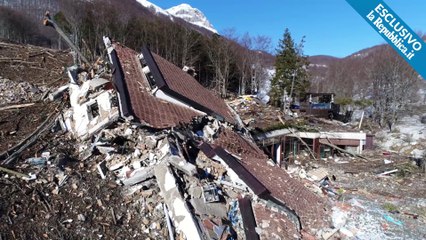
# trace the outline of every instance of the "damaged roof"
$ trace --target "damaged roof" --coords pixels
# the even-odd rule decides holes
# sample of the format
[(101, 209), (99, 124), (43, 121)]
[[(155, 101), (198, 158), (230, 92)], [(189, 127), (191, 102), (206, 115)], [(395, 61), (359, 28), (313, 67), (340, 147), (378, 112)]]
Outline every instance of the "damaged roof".
[(267, 156), (254, 144), (245, 139), (237, 133), (227, 129), (223, 129), (218, 137), (213, 143), (242, 158), (241, 162), (243, 166), (255, 176), (269, 191), (271, 197), (281, 202), (296, 213), (299, 217), (303, 228), (318, 228), (326, 225), (324, 218), (325, 213), (324, 209), (327, 209), (326, 202), (318, 196), (311, 192), (301, 183), (290, 177), (286, 171), (276, 166), (272, 166), (267, 163)]
[(246, 196), (238, 199), (239, 206), (244, 226), (245, 236), (247, 240), (259, 240), (259, 237), (255, 230), (256, 226), (256, 221), (254, 215), (251, 201), (250, 197)]
[(269, 194), (268, 189), (255, 177), (234, 157), (225, 150), (219, 146), (213, 149), (209, 144), (203, 142), (202, 144), (197, 147), (208, 157), (212, 158), (217, 155), (240, 177), (255, 194), (259, 196), (263, 196)]
[(112, 58), (117, 57), (117, 62), (113, 64), (117, 65), (114, 72), (114, 82), (120, 95), (120, 99), (122, 103), (122, 107), (128, 109), (122, 109), (123, 114), (126, 116), (132, 116), (142, 123), (144, 123), (151, 127), (161, 129), (177, 126), (182, 123), (187, 123), (191, 122), (193, 118), (201, 115), (202, 114), (191, 109), (162, 100), (152, 95), (146, 87), (146, 82), (144, 78), (139, 60), (137, 57), (138, 53), (133, 50), (115, 43), (114, 47), (116, 55), (114, 57), (114, 51), (111, 55)]
[(146, 62), (151, 70), (155, 75), (156, 81), (162, 83), (157, 86), (166, 93), (179, 101), (183, 102), (189, 106), (180, 105), (163, 100), (154, 96), (143, 71), (141, 63), (137, 52), (119, 44), (114, 44), (114, 50), (111, 54), (112, 62), (115, 67), (114, 72), (114, 82), (119, 93), (122, 116), (128, 117), (132, 116), (137, 120), (151, 127), (162, 129), (176, 126), (183, 123), (190, 123), (194, 117), (200, 116), (204, 113), (233, 124), (236, 122), (230, 110), (224, 101), (205, 88), (193, 77), (165, 59), (146, 48), (142, 50)]
[(227, 105), (224, 100), (216, 96), (209, 90), (204, 87), (195, 79), (190, 75), (172, 63), (145, 48), (142, 51), (145, 59), (147, 57), (147, 63), (151, 70), (158, 71), (162, 78), (160, 81), (164, 83), (158, 87), (171, 95), (185, 102), (195, 108), (212, 116), (221, 118), (231, 123), (235, 123), (235, 120)]
[(260, 229), (259, 234), (262, 239), (277, 239), (280, 237), (283, 239), (300, 239), (300, 235), (296, 227), (286, 215), (278, 211), (274, 211), (268, 208), (262, 204), (258, 203), (253, 205), (253, 209), (254, 215), (258, 228)]

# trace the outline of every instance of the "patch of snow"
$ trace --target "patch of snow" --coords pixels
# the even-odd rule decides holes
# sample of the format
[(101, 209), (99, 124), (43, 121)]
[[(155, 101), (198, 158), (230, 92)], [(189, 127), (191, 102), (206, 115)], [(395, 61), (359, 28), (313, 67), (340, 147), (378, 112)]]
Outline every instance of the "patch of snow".
[(412, 116), (408, 116), (403, 118), (399, 124), (397, 126), (400, 131), (401, 134), (404, 134), (408, 136), (411, 136), (413, 141), (417, 141), (421, 139), (426, 139), (426, 125), (421, 123), (420, 121), (420, 117), (418, 115), (414, 115)]
[(411, 150), (411, 155), (416, 158), (422, 158), (424, 156), (425, 150), (415, 149), (412, 151)]
[(364, 58), (368, 56), (370, 54), (366, 53), (358, 53), (353, 55), (352, 54), (352, 58)]
[(415, 100), (413, 103), (413, 105), (421, 106), (425, 104), (426, 102), (426, 90), (424, 85), (421, 85), (418, 90), (416, 94), (417, 94), (416, 102)]
[(166, 11), (160, 7), (148, 1), (144, 0), (135, 0), (143, 6), (149, 9), (154, 13), (157, 15), (161, 14), (165, 16), (169, 16), (170, 18), (170, 14)]
[(169, 14), (182, 19), (190, 23), (206, 29), (214, 33), (218, 33), (216, 29), (214, 29), (213, 25), (209, 22), (205, 15), (198, 9), (193, 7), (188, 4), (181, 4), (179, 5), (168, 9), (165, 11)]
[(340, 228), (344, 226), (346, 224), (348, 216), (348, 213), (344, 211), (339, 208), (335, 207), (333, 207), (332, 210), (332, 218), (333, 226), (336, 228)]
[(344, 228), (343, 234), (355, 236), (352, 238), (343, 238), (346, 239), (358, 239), (362, 240), (379, 239), (389, 239), (393, 240), (406, 239), (419, 239), (414, 236), (420, 234), (423, 234), (416, 229), (412, 230), (410, 229), (418, 224), (414, 219), (401, 218), (401, 215), (391, 215), (381, 206), (382, 202), (380, 201), (356, 197), (353, 198), (348, 201), (345, 207), (334, 206), (332, 216), (333, 224), (340, 228)]
[(426, 125), (420, 122), (421, 117), (417, 115), (407, 116), (401, 119), (393, 128), (395, 131), (389, 134), (388, 130), (382, 130), (381, 132), (377, 133), (378, 139), (384, 139), (378, 142), (381, 147), (386, 150), (396, 150), (400, 153), (408, 154), (417, 157), (423, 154), (423, 152), (415, 151), (416, 148), (423, 148), (421, 146), (426, 138)]
[(259, 91), (257, 95), (257, 96), (262, 103), (266, 104), (270, 99), (269, 93), (271, 88), (271, 81), (275, 74), (275, 68), (268, 68), (270, 69), (266, 69), (267, 75), (267, 76), (264, 82), (263, 80), (259, 87)]
[(165, 190), (168, 191), (172, 189), (176, 188), (176, 184), (174, 176), (168, 171), (167, 171), (165, 175)]
[(315, 67), (322, 68), (326, 68), (329, 66), (325, 64), (309, 64), (309, 67)]
[(167, 17), (174, 22), (174, 17), (180, 18), (191, 24), (204, 28), (214, 33), (219, 33), (207, 19), (205, 15), (198, 9), (194, 8), (187, 4), (181, 4), (177, 6), (165, 10), (158, 6), (146, 0), (135, 0), (143, 6), (147, 8), (152, 12), (157, 15), (162, 15)]

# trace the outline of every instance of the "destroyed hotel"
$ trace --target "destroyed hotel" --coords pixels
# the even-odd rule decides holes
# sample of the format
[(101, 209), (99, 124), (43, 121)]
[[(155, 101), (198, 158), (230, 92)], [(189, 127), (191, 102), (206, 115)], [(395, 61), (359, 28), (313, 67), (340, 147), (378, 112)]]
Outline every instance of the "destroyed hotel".
[[(355, 106), (355, 97), (347, 104), (334, 86), (321, 86), (322, 80), (314, 87), (306, 87), (302, 93), (289, 93), (282, 87), (281, 107), (275, 106), (273, 92), (262, 88), (271, 81), (274, 55), (263, 56), (268, 63), (259, 67), (263, 72), (256, 73), (247, 65), (247, 86), (238, 86), (237, 62), (230, 70), (236, 72), (227, 89), (215, 77), (213, 60), (176, 65), (181, 56), (168, 48), (160, 49), (145, 39), (132, 42), (125, 37), (114, 40), (101, 31), (89, 37), (74, 36), (82, 47), (77, 47), (47, 12), (44, 21), (57, 39), (58, 34), (71, 50), (57, 50), (0, 40), (0, 196), (0, 239), (150, 239), (213, 240), (302, 239), (306, 240), (367, 239), (421, 239), (426, 233), (422, 226), (425, 222), (425, 150), (426, 128), (420, 115), (400, 119), (411, 127), (399, 127), (389, 132), (376, 125), (372, 108), (365, 99)], [(312, 83), (322, 77), (315, 70), (326, 70), (319, 57), (309, 67)], [(160, 31), (161, 37), (171, 41), (177, 49), (181, 44)], [(200, 42), (216, 41), (216, 35), (207, 35)], [(418, 104), (407, 110), (411, 115), (422, 107)], [(140, 21), (153, 29), (161, 28), (153, 23)], [(99, 1), (93, 11), (98, 11), (106, 2)], [(205, 85), (218, 83), (215, 90), (209, 89)], [(196, 57), (207, 58), (208, 53), (202, 52)], [(224, 100), (216, 90), (228, 96)], [(297, 82), (296, 71), (291, 78)]]

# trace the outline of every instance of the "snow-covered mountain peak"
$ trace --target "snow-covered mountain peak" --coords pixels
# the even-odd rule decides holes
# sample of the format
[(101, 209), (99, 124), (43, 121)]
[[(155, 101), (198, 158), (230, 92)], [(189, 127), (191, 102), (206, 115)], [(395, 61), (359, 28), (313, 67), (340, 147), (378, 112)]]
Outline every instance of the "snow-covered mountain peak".
[(205, 15), (199, 10), (190, 6), (189, 4), (184, 3), (166, 10), (165, 10), (149, 1), (145, 0), (135, 0), (143, 6), (148, 9), (152, 12), (157, 15), (162, 15), (167, 17), (174, 22), (174, 17), (182, 19), (187, 22), (197, 26), (208, 30), (214, 33), (218, 33), (217, 31), (207, 19)]
[(171, 17), (170, 16), (169, 13), (160, 7), (146, 0), (135, 0), (143, 6), (149, 9), (150, 9), (150, 11), (158, 15), (159, 14), (160, 14)]
[(207, 29), (215, 33), (217, 33), (217, 31), (207, 19), (205, 15), (198, 9), (191, 6), (188, 4), (184, 3), (177, 6), (167, 9), (166, 11), (170, 14), (174, 16), (182, 19), (188, 22), (193, 24)]

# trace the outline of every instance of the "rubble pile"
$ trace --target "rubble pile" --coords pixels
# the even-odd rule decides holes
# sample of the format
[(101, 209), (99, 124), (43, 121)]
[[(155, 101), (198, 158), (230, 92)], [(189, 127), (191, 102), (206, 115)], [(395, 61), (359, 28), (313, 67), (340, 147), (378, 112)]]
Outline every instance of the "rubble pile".
[[(411, 188), (422, 187), (425, 182), (406, 177), (420, 174), (409, 165), (413, 160), (402, 161), (400, 156), (381, 155), (372, 149), (372, 138), (348, 125), (311, 117), (297, 118), (284, 122), (279, 109), (265, 106), (253, 96), (244, 96), (228, 103), (238, 113), (233, 113), (226, 103), (204, 88), (188, 74), (147, 48), (138, 53), (105, 37), (104, 41), (108, 54), (106, 59), (99, 59), (92, 64), (67, 66), (65, 73), (62, 66), (66, 57), (50, 50), (6, 44), (0, 51), (8, 50), (4, 61), (0, 57), (0, 66), (6, 62), (16, 67), (48, 68), (57, 79), (38, 75), (33, 82), (21, 80), (26, 74), (19, 76), (5, 70), (5, 78), (0, 78), (0, 85), (11, 90), (0, 89), (0, 98), (4, 103), (0, 117), (0, 187), (0, 239), (219, 239), (361, 239), (403, 236), (408, 240), (425, 233), (420, 230), (405, 235), (406, 230), (424, 222), (425, 216), (422, 212), (424, 191), (402, 190), (411, 198), (399, 201), (397, 193), (405, 184)], [(347, 132), (320, 132), (325, 129), (342, 129)], [(375, 198), (390, 203), (380, 207)], [(64, 73), (68, 76), (68, 84), (61, 81)], [(10, 59), (9, 53), (16, 53), (17, 59)], [(419, 203), (417, 208), (411, 207), (414, 202)], [(240, 116), (245, 126), (240, 126)]]
[[(348, 124), (338, 121), (333, 121), (305, 114), (302, 115), (298, 110), (294, 110), (286, 115), (284, 115), (280, 108), (265, 104), (255, 95), (244, 95), (226, 102), (237, 112), (245, 126), (251, 131), (255, 132), (266, 132), (291, 126), (297, 128), (306, 129), (310, 131), (332, 131), (337, 129), (344, 130), (353, 131), (358, 124), (359, 123)], [(286, 117), (286, 123), (284, 124), (279, 120), (279, 116), (283, 116)]]
[(38, 86), (28, 82), (18, 82), (12, 81), (8, 79), (3, 79), (0, 75), (0, 106), (7, 104), (14, 103), (20, 103), (38, 101), (43, 93), (47, 90), (45, 86)]
[[(95, 239), (128, 238), (157, 239), (167, 237), (167, 228), (165, 228), (164, 213), (161, 203), (161, 197), (154, 192), (158, 190), (153, 187), (148, 191), (140, 190), (131, 194), (123, 191), (117, 191), (119, 186), (113, 181), (102, 181), (98, 176), (95, 166), (91, 167), (89, 163), (79, 161), (64, 153), (49, 156), (48, 152), (43, 152), (43, 157), (30, 158), (23, 164), (19, 164), (19, 171), (36, 173), (37, 179), (25, 183), (11, 175), (2, 175), (1, 184), (8, 187), (2, 190), (2, 196), (9, 196), (1, 199), (1, 206), (6, 212), (1, 218), (0, 230), (2, 238), (11, 239), (15, 238), (32, 239), (43, 237), (49, 239), (90, 238)], [(5, 191), (11, 191), (8, 195)]]
[[(249, 239), (299, 239), (301, 227), (309, 231), (310, 226), (305, 224), (305, 214), (302, 226), (293, 210), (296, 198), (289, 196), (291, 207), (285, 202), (273, 202), (278, 191), (274, 189), (273, 196), (263, 184), (267, 179), (259, 176), (251, 162), (258, 156), (263, 161), (267, 158), (254, 143), (249, 143), (240, 136), (244, 132), (250, 140), (249, 134), (235, 125), (234, 116), (223, 101), (212, 103), (176, 83), (169, 83), (172, 90), (164, 88), (167, 94), (154, 95), (145, 89), (160, 82), (142, 82), (151, 71), (165, 71), (168, 75), (167, 81), (176, 74), (192, 84), (197, 91), (207, 91), (164, 59), (146, 50), (139, 60), (134, 52), (118, 46), (119, 56), (115, 55), (113, 46), (106, 42), (109, 53), (109, 62), (99, 60), (91, 66), (73, 66), (66, 68), (70, 83), (52, 88), (43, 88), (46, 102), (37, 102), (18, 111), (8, 111), (8, 117), (30, 110), (33, 116), (30, 135), (11, 133), (10, 129), (15, 122), (5, 118), (6, 136), (16, 136), (18, 143), (9, 141), (4, 147), (3, 165), (0, 169), (0, 182), (3, 186), (0, 201), (0, 237), (8, 239), (18, 238), (35, 239), (42, 237), (49, 239), (69, 239), (78, 238), (101, 239)], [(248, 147), (257, 152), (251, 159), (241, 159), (233, 150)], [(292, 181), (287, 180), (280, 184), (291, 186), (291, 195), (295, 192), (309, 193)], [(234, 147), (227, 139), (217, 140), (224, 132), (234, 132)], [(272, 166), (265, 163), (266, 169), (274, 174), (286, 174)], [(128, 92), (126, 84), (138, 84), (142, 87)], [(128, 71), (120, 73), (120, 65), (116, 63), (121, 60)], [(297, 211), (297, 215), (307, 206), (305, 200)], [(51, 52), (44, 50), (39, 54), (51, 56)], [(149, 100), (147, 106), (138, 97)], [(176, 92), (184, 94), (185, 98), (175, 99), (180, 96)], [(164, 125), (155, 121), (160, 121), (167, 117)], [(281, 177), (275, 175), (274, 180), (281, 181)], [(319, 200), (310, 194), (308, 199)]]
[[(201, 152), (197, 155), (191, 153), (197, 149), (183, 136), (194, 133), (174, 131), (149, 132), (148, 130), (124, 123), (118, 123), (112, 128), (102, 130), (95, 138), (95, 142), (89, 144), (94, 147), (92, 152), (97, 152), (103, 157), (97, 157), (100, 161), (97, 166), (100, 177), (114, 181), (123, 186), (123, 191), (131, 195), (137, 192), (151, 196), (162, 196), (163, 201), (156, 199), (156, 203), (164, 202), (164, 208), (168, 209), (177, 229), (187, 234), (199, 225), (201, 229), (200, 235), (210, 238), (219, 238), (231, 234), (232, 225), (224, 224), (231, 221), (228, 217), (239, 196), (248, 192), (244, 187), (235, 185), (230, 182), (224, 166), (208, 158)], [(241, 239), (244, 234), (241, 227), (233, 229)], [(196, 214), (194, 220), (181, 220), (179, 216), (187, 216), (192, 219), (192, 214)], [(88, 148), (84, 145), (81, 148), (83, 156)], [(233, 225), (238, 225), (238, 218), (235, 218)], [(178, 198), (180, 207), (176, 208)], [(181, 208), (186, 209), (183, 213)], [(210, 125), (215, 125), (211, 121)], [(172, 193), (170, 189), (174, 189)]]
[(243, 123), (250, 129), (268, 129), (275, 125), (279, 125), (280, 123), (278, 116), (282, 115), (280, 109), (263, 103), (254, 95), (245, 95), (239, 97), (236, 99), (227, 102), (239, 115)]
[[(176, 137), (178, 132), (164, 131), (156, 132), (123, 122), (118, 122), (85, 141), (76, 142), (59, 132), (49, 134), (50, 141), (43, 149), (32, 148), (37, 154), (16, 165), (17, 171), (34, 174), (35, 179), (25, 183), (12, 174), (3, 175), (1, 182), (13, 191), (19, 191), (11, 199), (2, 198), (1, 206), (12, 211), (0, 218), (8, 223), (7, 228), (0, 228), (6, 238), (13, 237), (14, 232), (30, 227), (27, 217), (31, 217), (32, 221), (40, 222), (39, 226), (33, 226), (34, 232), (23, 231), (20, 237), (31, 238), (42, 235), (48, 238), (74, 237), (81, 236), (97, 238), (107, 238), (115, 236), (149, 239), (167, 238), (172, 230), (174, 237), (185, 236), (195, 229), (200, 228), (201, 233), (194, 235), (213, 240), (228, 236), (238, 236), (238, 240), (245, 238), (237, 202), (239, 195), (248, 193), (244, 187), (235, 185), (227, 181), (226, 170), (221, 164), (208, 158), (202, 153), (193, 160), (193, 164), (185, 161), (182, 141)], [(22, 203), (31, 201), (34, 206), (29, 209), (23, 208)], [(166, 192), (172, 183), (176, 192), (170, 196)], [(181, 220), (182, 213), (187, 215), (192, 222), (192, 228), (187, 220)], [(181, 199), (183, 206), (177, 207), (176, 199)], [(174, 221), (168, 226), (166, 215)]]
[(368, 161), (347, 156), (340, 156), (305, 165), (297, 164), (289, 167), (288, 171), (291, 175), (304, 183), (306, 187), (313, 192), (327, 196), (333, 205), (332, 212), (332, 227), (322, 229), (321, 237), (324, 239), (419, 239), (426, 235), (424, 229), (417, 227), (426, 223), (426, 215), (424, 210), (425, 202), (424, 197), (426, 193), (424, 190), (426, 185), (421, 167), (414, 160), (393, 153), (377, 150), (375, 151), (368, 151), (363, 155), (368, 157)]

